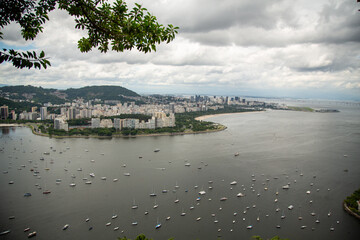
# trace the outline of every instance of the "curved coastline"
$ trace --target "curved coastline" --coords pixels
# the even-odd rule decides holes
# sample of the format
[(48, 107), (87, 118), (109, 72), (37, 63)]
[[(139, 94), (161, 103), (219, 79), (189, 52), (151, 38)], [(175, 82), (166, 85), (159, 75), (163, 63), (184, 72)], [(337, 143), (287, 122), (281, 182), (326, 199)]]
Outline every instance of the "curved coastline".
[(351, 210), (344, 201), (343, 206), (345, 211), (347, 212), (351, 215), (355, 217), (360, 220), (360, 216), (356, 213)]
[[(92, 135), (86, 136), (82, 135), (64, 136), (50, 135), (42, 133), (35, 131), (33, 125), (29, 124), (0, 124), (0, 127), (10, 127), (25, 126), (31, 128), (33, 134), (44, 137), (55, 138), (97, 138), (101, 139), (122, 138), (147, 137), (162, 136), (171, 136), (182, 135), (197, 134), (212, 133), (222, 131), (228, 128), (224, 125), (218, 124), (218, 129), (208, 130), (195, 132), (191, 131), (179, 132), (169, 133), (165, 133), (143, 134), (139, 134), (131, 136), (127, 136), (116, 134), (111, 135), (113, 136), (104, 136)], [(223, 116), (237, 114), (251, 113), (255, 113), (255, 112), (236, 112), (234, 113), (227, 113), (213, 114), (200, 116), (195, 118), (195, 120), (200, 121), (202, 121), (212, 117), (219, 116)], [(258, 113), (263, 111), (256, 111), (257, 114)]]

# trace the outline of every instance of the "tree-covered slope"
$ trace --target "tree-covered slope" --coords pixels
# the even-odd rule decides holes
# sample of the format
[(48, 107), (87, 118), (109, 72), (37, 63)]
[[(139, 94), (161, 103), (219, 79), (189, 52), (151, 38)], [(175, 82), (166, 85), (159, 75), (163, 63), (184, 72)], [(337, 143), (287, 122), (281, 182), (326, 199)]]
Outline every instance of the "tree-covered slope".
[(77, 88), (79, 89), (72, 88), (62, 91), (67, 94), (67, 98), (70, 99), (74, 99), (78, 97), (84, 98), (86, 100), (94, 99), (96, 98), (104, 100), (122, 100), (123, 96), (134, 97), (139, 97), (140, 95), (128, 89), (118, 86), (86, 86), (88, 87)]

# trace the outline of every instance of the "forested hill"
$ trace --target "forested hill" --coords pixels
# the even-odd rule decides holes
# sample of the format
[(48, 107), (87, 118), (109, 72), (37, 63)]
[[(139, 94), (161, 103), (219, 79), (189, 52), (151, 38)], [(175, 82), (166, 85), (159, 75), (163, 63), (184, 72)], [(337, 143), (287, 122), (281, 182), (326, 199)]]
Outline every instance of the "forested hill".
[(48, 89), (40, 87), (18, 85), (20, 86), (8, 86), (0, 87), (0, 91), (1, 97), (8, 98), (14, 100), (19, 100), (32, 101), (35, 103), (43, 104), (49, 102), (53, 104), (61, 104), (66, 102), (64, 101), (70, 101), (77, 98), (82, 98), (85, 100), (99, 99), (104, 100), (113, 100), (128, 101), (132, 101), (132, 98), (140, 97), (140, 95), (128, 89), (118, 86), (91, 86), (75, 89), (77, 88), (71, 88), (66, 90)]
[(78, 88), (80, 89), (71, 88), (64, 91), (69, 99), (74, 99), (78, 97), (84, 98), (84, 99), (88, 100), (96, 98), (104, 100), (121, 100), (122, 96), (135, 97), (140, 97), (140, 95), (128, 89), (118, 86), (87, 86), (89, 87)]

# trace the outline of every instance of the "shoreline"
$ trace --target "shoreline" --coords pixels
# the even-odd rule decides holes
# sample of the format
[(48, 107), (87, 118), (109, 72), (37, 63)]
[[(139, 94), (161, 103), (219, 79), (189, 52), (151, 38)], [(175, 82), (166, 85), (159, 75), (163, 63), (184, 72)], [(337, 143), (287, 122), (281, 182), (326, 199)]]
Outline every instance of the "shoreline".
[(351, 215), (360, 220), (360, 216), (356, 213), (351, 210), (347, 205), (345, 202), (343, 204), (344, 210), (350, 214)]
[[(15, 123), (11, 124), (0, 124), (0, 127), (17, 127), (22, 126), (29, 127), (34, 135), (51, 138), (97, 138), (101, 139), (122, 138), (128, 138), (143, 137), (166, 136), (176, 136), (180, 135), (199, 134), (219, 132), (224, 130), (228, 128), (227, 127), (223, 125), (216, 123), (214, 124), (217, 124), (219, 128), (217, 129), (209, 130), (194, 132), (190, 131), (186, 132), (162, 133), (146, 134), (130, 135), (127, 136), (115, 134), (111, 136), (104, 136), (92, 135), (86, 136), (82, 135), (64, 136), (53, 135), (51, 136), (47, 134), (42, 133), (35, 131), (34, 126), (30, 124), (20, 124)], [(263, 111), (250, 111), (248, 112), (223, 113), (217, 114), (213, 114), (200, 116), (195, 118), (195, 120), (200, 121), (202, 121), (212, 117), (219, 116), (223, 116), (235, 114), (255, 113), (259, 113)]]
[(195, 132), (185, 132), (165, 133), (144, 134), (141, 134), (124, 136), (126, 135), (119, 135), (115, 134), (111, 136), (101, 136), (95, 135), (83, 136), (85, 135), (62, 136), (52, 135), (52, 136), (34, 131), (33, 127), (30, 125), (27, 127), (31, 128), (33, 134), (39, 136), (51, 138), (56, 138), (60, 139), (67, 138), (97, 138), (101, 139), (122, 138), (129, 138), (144, 137), (165, 136), (175, 136), (182, 135), (199, 134), (210, 133), (219, 132), (224, 130), (228, 128), (227, 127), (223, 125), (219, 125), (219, 129), (201, 131)]

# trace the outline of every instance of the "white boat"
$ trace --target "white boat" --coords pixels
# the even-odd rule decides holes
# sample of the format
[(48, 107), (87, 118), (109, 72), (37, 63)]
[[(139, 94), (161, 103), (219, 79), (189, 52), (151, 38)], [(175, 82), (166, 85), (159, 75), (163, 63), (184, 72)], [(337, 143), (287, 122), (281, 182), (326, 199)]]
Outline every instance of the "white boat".
[(168, 221), (172, 218), (169, 216), (167, 218), (166, 216), (166, 221)]
[(115, 219), (119, 216), (115, 214), (114, 214), (112, 217), (112, 219)]
[(70, 224), (66, 224), (65, 226), (64, 224), (63, 230), (64, 230), (68, 229), (69, 225)]
[(303, 225), (302, 227), (301, 225), (301, 229), (304, 229), (308, 226)]
[(202, 190), (202, 191), (199, 192), (200, 195), (205, 195), (206, 193), (206, 192)]
[(116, 178), (112, 180), (114, 181), (112, 182), (117, 182), (119, 180)]
[(95, 174), (93, 173), (88, 174), (92, 177), (95, 177)]
[(238, 183), (235, 181), (233, 181), (229, 184), (232, 185), (236, 185)]
[(32, 237), (36, 236), (37, 232), (35, 231), (33, 232), (32, 232), (28, 234), (28, 238), (32, 238)]
[(226, 197), (222, 197), (221, 199), (220, 197), (220, 201), (226, 201), (228, 199)]
[(86, 222), (89, 222), (90, 220), (90, 218), (85, 219)]
[(157, 221), (157, 225), (156, 223), (155, 229), (159, 229), (161, 226), (161, 222), (160, 224), (158, 219)]
[(110, 226), (111, 224), (111, 222), (109, 222), (105, 224), (107, 225), (105, 226)]
[(106, 180), (108, 178), (104, 177), (101, 177), (101, 180)]
[(133, 224), (131, 225), (135, 226), (139, 223), (136, 221), (135, 221), (131, 223)]
[(198, 221), (202, 220), (201, 219), (201, 217), (199, 217), (195, 220)]
[(248, 229), (252, 229), (254, 227), (252, 225), (248, 225), (247, 228)]
[(124, 173), (124, 176), (130, 176), (130, 173)]
[(238, 192), (237, 197), (243, 197), (246, 196), (242, 193), (239, 193)]
[(190, 167), (192, 165), (189, 163), (187, 163), (184, 165)]
[(291, 205), (287, 207), (289, 208), (287, 209), (291, 210), (295, 207), (292, 205)]
[(92, 181), (86, 181), (85, 184), (92, 184)]
[(74, 183), (70, 183), (71, 188), (72, 187), (75, 187), (77, 185)]
[(290, 187), (288, 184), (281, 187), (284, 189), (289, 189)]
[(119, 227), (115, 227), (114, 230), (115, 231), (119, 230)]
[(239, 156), (239, 153), (237, 152), (233, 155), (235, 156)]
[(135, 200), (133, 200), (133, 204), (131, 208), (133, 209), (137, 209), (138, 207), (138, 206), (135, 202)]

